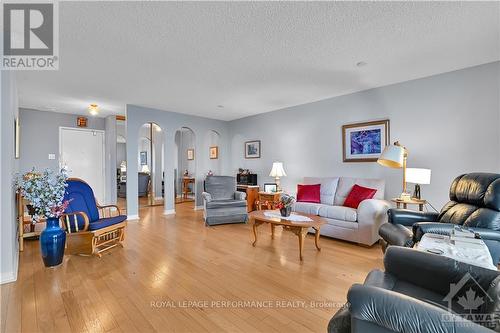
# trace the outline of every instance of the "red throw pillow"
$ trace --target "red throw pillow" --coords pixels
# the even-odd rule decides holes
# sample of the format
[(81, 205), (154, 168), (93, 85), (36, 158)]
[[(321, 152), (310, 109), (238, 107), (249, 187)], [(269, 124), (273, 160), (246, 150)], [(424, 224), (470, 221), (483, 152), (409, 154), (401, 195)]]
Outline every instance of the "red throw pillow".
[(350, 207), (356, 209), (357, 209), (360, 203), (364, 200), (373, 198), (373, 197), (377, 191), (376, 189), (373, 189), (360, 186), (355, 184), (346, 198), (343, 206)]
[(301, 202), (320, 203), (320, 190), (321, 184), (307, 185), (298, 184), (297, 187), (297, 202)]

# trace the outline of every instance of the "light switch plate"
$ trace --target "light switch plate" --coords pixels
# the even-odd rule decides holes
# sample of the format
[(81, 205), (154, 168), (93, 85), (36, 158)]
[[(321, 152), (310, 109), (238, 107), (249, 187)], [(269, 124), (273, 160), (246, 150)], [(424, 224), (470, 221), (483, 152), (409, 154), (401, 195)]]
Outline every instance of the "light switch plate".
[(56, 156), (55, 158), (55, 154), (48, 154), (48, 159), (51, 160), (55, 160)]

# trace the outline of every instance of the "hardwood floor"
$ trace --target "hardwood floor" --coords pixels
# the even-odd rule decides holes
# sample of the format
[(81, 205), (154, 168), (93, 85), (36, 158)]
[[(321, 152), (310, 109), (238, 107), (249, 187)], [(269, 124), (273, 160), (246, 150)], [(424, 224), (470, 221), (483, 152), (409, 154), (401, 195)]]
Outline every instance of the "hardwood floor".
[[(277, 229), (275, 240), (271, 240), (269, 228), (260, 229), (258, 246), (252, 247), (251, 226), (243, 224), (205, 227), (202, 221), (202, 211), (192, 211), (192, 203), (176, 204), (178, 215), (166, 217), (162, 215), (163, 207), (144, 208), (140, 210), (141, 220), (129, 222), (124, 248), (112, 249), (101, 257), (66, 256), (62, 265), (53, 269), (44, 268), (40, 257), (38, 240), (26, 242), (25, 250), (20, 256), (18, 282), (1, 285), (1, 332), (12, 332), (242, 332), (325, 332), (328, 321), (346, 299), (346, 292), (351, 284), (362, 281), (371, 269), (382, 267), (382, 255), (379, 247), (366, 248), (349, 243), (321, 237), (322, 252), (316, 251), (313, 236), (309, 235), (305, 242), (303, 263), (298, 260), (297, 236)], [(255, 301), (241, 304), (237, 301)]]

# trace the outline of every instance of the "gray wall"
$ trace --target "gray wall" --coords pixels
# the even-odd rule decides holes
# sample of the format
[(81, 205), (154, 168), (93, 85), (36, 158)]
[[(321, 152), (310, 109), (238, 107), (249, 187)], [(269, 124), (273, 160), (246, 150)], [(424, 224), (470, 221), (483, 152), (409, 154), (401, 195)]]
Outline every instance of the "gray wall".
[(204, 139), (207, 132), (211, 130), (217, 131), (220, 135), (221, 172), (226, 174), (229, 170), (229, 163), (228, 158), (229, 154), (228, 135), (228, 122), (194, 116), (132, 105), (127, 105), (127, 212), (130, 217), (136, 217), (138, 213), (137, 182), (138, 160), (138, 144), (130, 144), (138, 141), (140, 128), (144, 123), (153, 122), (159, 125), (162, 129), (164, 156), (165, 184), (165, 213), (174, 213), (174, 170), (177, 166), (175, 163), (177, 159), (177, 148), (175, 142), (175, 132), (182, 127), (189, 127), (195, 133), (195, 161), (196, 179), (195, 190), (196, 194), (195, 205), (198, 206), (202, 205), (201, 194), (203, 187), (204, 176), (209, 168), (208, 153), (205, 158), (196, 153), (198, 147), (204, 147)]
[[(22, 173), (30, 170), (34, 167), (38, 169), (43, 169), (48, 168), (56, 170), (59, 168), (59, 127), (77, 127), (76, 122), (78, 116), (63, 113), (49, 112), (20, 108), (21, 140), (21, 148), (20, 169)], [(88, 129), (105, 130), (105, 118), (88, 117)], [(48, 160), (48, 154), (56, 154), (56, 160)]]
[(18, 260), (18, 249), (15, 197), (15, 192), (12, 186), (12, 180), (13, 176), (19, 169), (19, 163), (14, 157), (14, 122), (18, 115), (18, 102), (17, 87), (14, 72), (8, 71), (0, 71), (0, 135), (1, 160), (0, 163), (0, 183), (2, 186), (0, 193), (0, 249), (1, 253), (0, 268), (0, 284), (17, 280)]
[[(238, 167), (248, 168), (258, 174), (260, 184), (273, 180), (269, 175), (273, 161), (282, 161), (288, 176), (282, 179), (282, 188), (295, 193), (296, 185), (305, 176), (349, 176), (387, 179), (386, 198), (398, 196), (402, 188), (402, 171), (398, 169), (387, 169), (375, 163), (343, 163), (342, 158), (342, 145), (341, 126), (345, 124), (386, 118), (390, 119), (390, 142), (398, 140), (409, 149), (408, 166), (432, 169), (431, 185), (422, 185), (422, 195), (438, 208), (448, 200), (448, 192), (452, 179), (459, 174), (475, 171), (500, 172), (500, 112), (499, 99), (500, 62), (488, 64), (434, 76), (311, 103), (233, 121), (229, 125), (231, 136), (231, 173), (235, 173)], [(262, 158), (244, 160), (244, 141), (255, 139), (262, 140)]]

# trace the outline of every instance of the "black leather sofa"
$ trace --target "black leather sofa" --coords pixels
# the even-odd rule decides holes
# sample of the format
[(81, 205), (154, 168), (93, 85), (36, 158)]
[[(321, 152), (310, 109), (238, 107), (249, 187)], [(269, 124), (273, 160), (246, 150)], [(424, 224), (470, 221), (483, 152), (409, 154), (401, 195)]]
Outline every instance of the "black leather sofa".
[[(449, 258), (402, 247), (389, 246), (384, 257), (385, 271), (374, 270), (369, 273), (363, 285), (356, 284), (351, 287), (347, 296), (348, 303), (334, 315), (328, 326), (328, 333), (364, 332), (376, 333), (387, 332), (429, 333), (446, 332), (461, 333), (500, 332), (500, 272), (459, 262)], [(479, 299), (483, 302), (470, 303), (469, 301)], [(474, 294), (472, 298), (470, 289)]]
[(495, 265), (499, 265), (500, 259), (500, 174), (486, 173), (469, 173), (457, 177), (452, 183), (450, 189), (450, 201), (441, 209), (440, 213), (426, 212), (420, 212), (402, 209), (388, 209), (388, 222), (380, 227), (379, 234), (382, 238), (382, 246), (384, 250), (389, 245), (411, 247), (420, 240), (423, 234), (432, 233), (449, 235), (455, 225), (466, 227), (480, 235), (489, 249)]

